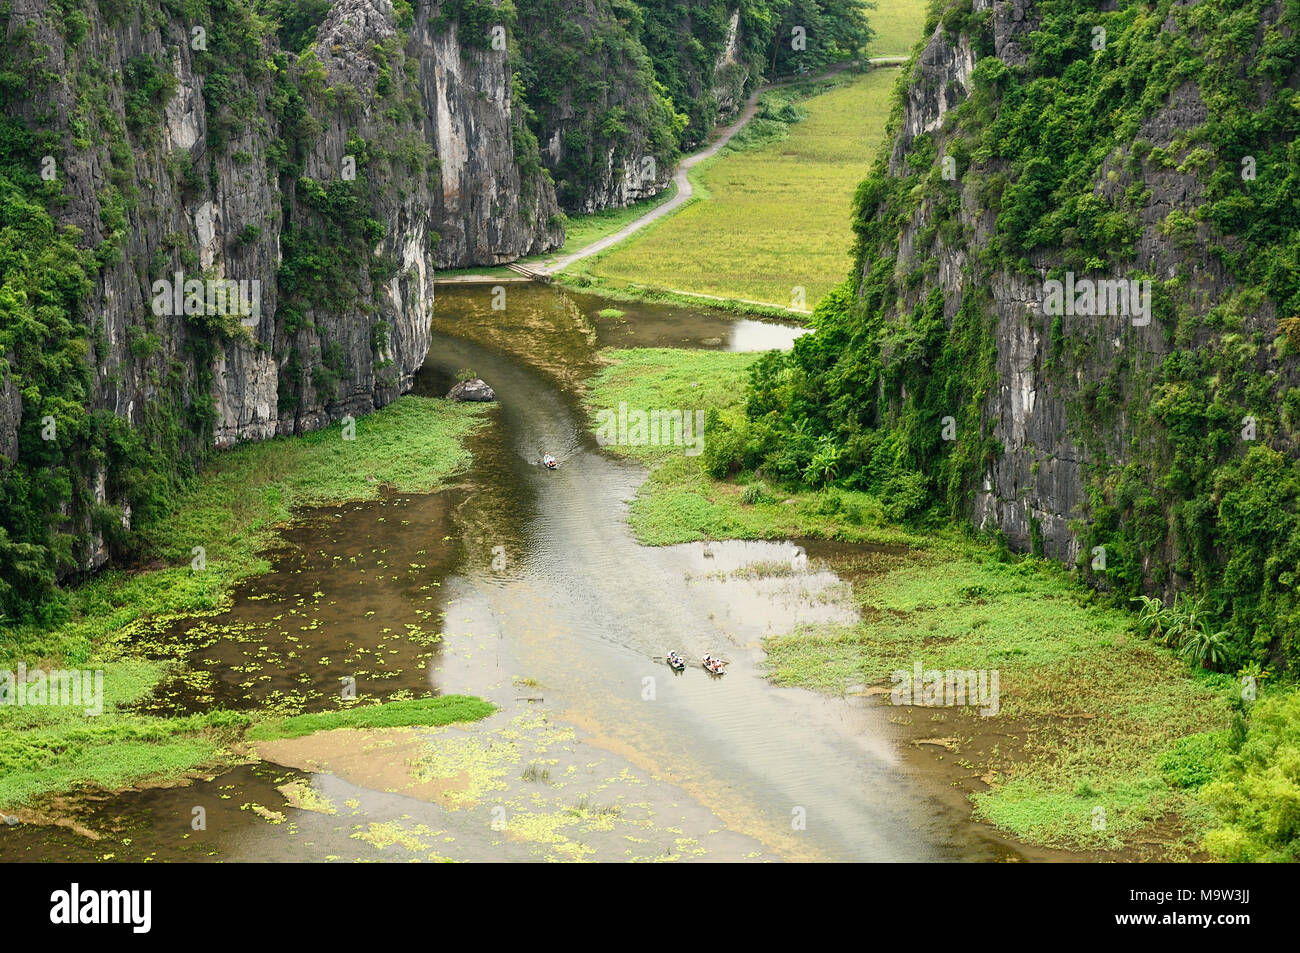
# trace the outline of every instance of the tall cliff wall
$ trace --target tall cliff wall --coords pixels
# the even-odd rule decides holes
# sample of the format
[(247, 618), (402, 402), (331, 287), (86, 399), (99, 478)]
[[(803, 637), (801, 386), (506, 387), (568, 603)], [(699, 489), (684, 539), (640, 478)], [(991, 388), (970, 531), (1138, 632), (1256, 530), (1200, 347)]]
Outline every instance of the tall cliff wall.
[(555, 180), (558, 200), (566, 211), (579, 213), (627, 205), (660, 192), (671, 179), (680, 128), (674, 107), (657, 81), (653, 65), (638, 38), (639, 29), (607, 0), (532, 0), (519, 6), (518, 34), (528, 99), (534, 113), (543, 160)]
[(1117, 602), (1142, 594), (1200, 599), (1207, 640), (1220, 628), (1229, 659), (1300, 663), (1300, 318), (1300, 110), (1300, 7), (1270, 0), (1090, 4), (1082, 0), (957, 0), (939, 8), (897, 94), (886, 150), (856, 196), (857, 268), (851, 282), (818, 305), (818, 333), (797, 344), (793, 358), (766, 365), (749, 403), (759, 451), (773, 475), (819, 484), (828, 481), (877, 494), (893, 519), (924, 518), (936, 505), (1019, 548), (1059, 559)]
[(526, 0), (517, 4), (521, 71), (545, 165), (554, 177), (559, 201), (566, 211), (581, 213), (622, 206), (655, 195), (667, 187), (682, 146), (692, 146), (708, 136), (715, 122), (736, 113), (759, 78), (759, 58), (745, 42), (740, 5), (717, 0), (692, 7), (626, 0)]
[[(500, 263), (559, 245), (564, 237), (553, 188), (517, 106), (508, 54), (462, 32), (436, 1), (342, 0), (318, 9), (314, 29), (289, 34), (242, 2), (142, 2), (108, 6), (44, 0), (7, 0), (0, 27), (4, 34), (5, 195), (48, 205), (6, 205), (4, 223), (76, 261), (60, 277), (30, 258), (7, 261), (3, 371), (0, 382), (0, 466), (16, 516), (5, 532), (40, 548), (20, 562), (38, 578), (104, 563), (113, 539), (152, 494), (142, 483), (165, 483), (213, 447), (309, 430), (383, 406), (407, 389), (428, 351), (434, 268)], [(222, 281), (244, 283), (243, 309), (224, 307), (207, 290)], [(28, 472), (53, 467), (67, 486), (34, 491)], [(55, 502), (66, 521), (42, 528), (40, 508)], [(56, 367), (41, 351), (52, 347), (67, 353), (70, 363)], [(185, 306), (193, 287), (202, 288), (201, 305)]]
[[(969, 297), (993, 319), (993, 364), (979, 419), (1001, 451), (983, 467), (967, 512), (978, 526), (1000, 530), (1017, 549), (1037, 548), (1070, 564), (1093, 562), (1091, 548), (1113, 540), (1095, 526), (1095, 510), (1105, 505), (1106, 483), (1133, 466), (1158, 486), (1163, 466), (1174, 466), (1168, 432), (1148, 411), (1163, 390), (1170, 355), (1251, 342), (1247, 364), (1277, 400), (1299, 382), (1293, 354), (1279, 345), (1279, 300), (1249, 288), (1249, 276), (1218, 243), (1233, 237), (1213, 219), (1207, 179), (1234, 177), (1246, 152), (1265, 154), (1278, 146), (1282, 128), (1261, 128), (1252, 143), (1218, 143), (1207, 102), (1230, 81), (1248, 110), (1262, 110), (1276, 95), (1293, 96), (1300, 80), (1300, 62), (1281, 60), (1275, 76), (1264, 78), (1250, 67), (1270, 37), (1292, 36), (1295, 12), (1284, 23), (1282, 3), (1261, 4), (1235, 25), (1240, 37), (1231, 54), (1212, 48), (1215, 19), (1196, 18), (1191, 4), (1160, 4), (1159, 20), (1133, 30), (1128, 9), (1115, 19), (1082, 16), (1047, 24), (1031, 0), (978, 0), (951, 6), (917, 60), (904, 95), (886, 171), (898, 180), (913, 175), (919, 156), (933, 162), (927, 193), (899, 225), (893, 268), (898, 275), (925, 275), (900, 297), (897, 314), (915, 308), (936, 288), (943, 294), (943, 318), (950, 328)], [(1007, 96), (1015, 82), (1055, 72), (1040, 37), (1043, 30), (1054, 32), (1056, 44), (1076, 46), (1067, 57), (1093, 74), (1085, 85), (1092, 94), (1151, 54), (1140, 47), (1153, 37), (1209, 54), (1199, 78), (1132, 74), (1139, 96), (1123, 122), (1101, 124), (1101, 142), (1058, 140), (1084, 154), (1079, 180), (1062, 183), (1059, 174), (1034, 181), (1051, 158), (1047, 129), (1016, 150), (989, 149), (989, 140), (1021, 105)], [(1114, 309), (1058, 313), (1044, 283), (1068, 274), (1079, 281), (1134, 280), (1154, 284), (1154, 313), (1145, 319)], [(1176, 532), (1168, 532), (1130, 568), (1170, 597), (1179, 585), (1175, 568), (1188, 556)], [(1073, 204), (1069, 216), (1033, 222), (1037, 231), (1017, 227), (1032, 188), (1043, 212)], [(1290, 433), (1269, 426), (1256, 438), (1290, 452), (1296, 446)], [(1231, 422), (1236, 430), (1252, 408), (1243, 402)], [(1238, 438), (1228, 450), (1246, 453), (1249, 443)], [(1275, 407), (1257, 406), (1264, 419), (1276, 418)], [(1248, 194), (1253, 177), (1229, 187)]]

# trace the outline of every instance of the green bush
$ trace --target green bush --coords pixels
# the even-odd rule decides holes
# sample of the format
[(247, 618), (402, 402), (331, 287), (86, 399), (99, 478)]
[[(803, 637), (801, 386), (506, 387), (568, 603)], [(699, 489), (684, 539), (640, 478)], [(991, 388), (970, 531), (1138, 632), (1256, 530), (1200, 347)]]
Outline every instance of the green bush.
[(1225, 779), (1206, 784), (1201, 796), (1216, 809), (1221, 825), (1206, 835), (1203, 847), (1216, 860), (1243, 862), (1294, 862), (1300, 859), (1300, 692), (1294, 691), (1261, 699), (1251, 712), (1245, 737), (1239, 752), (1229, 757)]
[(1229, 753), (1225, 732), (1204, 732), (1179, 739), (1172, 747), (1157, 760), (1157, 767), (1165, 781), (1173, 787), (1183, 789), (1198, 788), (1210, 781), (1221, 769)]

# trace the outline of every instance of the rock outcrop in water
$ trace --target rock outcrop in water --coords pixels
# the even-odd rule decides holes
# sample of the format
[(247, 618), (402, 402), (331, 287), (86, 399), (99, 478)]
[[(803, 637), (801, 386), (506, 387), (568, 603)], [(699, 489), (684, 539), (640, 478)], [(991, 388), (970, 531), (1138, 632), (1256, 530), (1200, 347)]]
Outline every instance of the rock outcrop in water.
[(490, 402), (498, 399), (495, 392), (484, 380), (477, 378), (458, 382), (451, 388), (446, 396), (448, 399), (467, 402)]

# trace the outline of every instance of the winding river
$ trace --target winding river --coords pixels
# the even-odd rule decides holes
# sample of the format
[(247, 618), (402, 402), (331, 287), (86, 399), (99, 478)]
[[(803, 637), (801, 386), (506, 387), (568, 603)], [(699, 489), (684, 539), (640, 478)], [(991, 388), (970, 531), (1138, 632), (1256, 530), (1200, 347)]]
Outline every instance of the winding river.
[[(580, 391), (606, 347), (661, 346), (754, 350), (789, 346), (799, 330), (675, 306), (620, 303), (622, 318), (599, 314), (612, 303), (543, 286), (510, 286), (507, 310), (492, 312), (490, 287), (460, 286), (439, 291), (431, 355), (417, 382), (417, 393), (440, 396), (464, 367), (494, 386), (500, 401), (471, 443), (473, 463), (460, 485), (430, 496), (387, 494), (378, 501), (306, 512), (283, 531), (271, 572), (244, 585), (224, 615), (176, 627), (192, 665), (142, 706), (159, 712), (279, 704), (308, 709), (332, 708), (341, 678), (355, 677), (358, 694), (390, 698), (461, 692), (491, 699), (501, 711), (472, 725), (393, 732), (340, 732), (262, 747), (262, 760), (182, 786), (73, 798), (62, 806), (61, 826), (22, 825), (3, 840), (4, 859), (372, 860), (994, 860), (1020, 857), (906, 766), (888, 709), (771, 685), (762, 675), (761, 639), (803, 625), (852, 622), (853, 546), (808, 541), (696, 543), (665, 547), (640, 546), (626, 524), (628, 505), (647, 474), (643, 467), (600, 450), (585, 420)], [(676, 675), (656, 658), (674, 647), (695, 660), (708, 650), (733, 660), (725, 678), (712, 678), (696, 666)], [(556, 472), (538, 466), (543, 450), (560, 458)]]

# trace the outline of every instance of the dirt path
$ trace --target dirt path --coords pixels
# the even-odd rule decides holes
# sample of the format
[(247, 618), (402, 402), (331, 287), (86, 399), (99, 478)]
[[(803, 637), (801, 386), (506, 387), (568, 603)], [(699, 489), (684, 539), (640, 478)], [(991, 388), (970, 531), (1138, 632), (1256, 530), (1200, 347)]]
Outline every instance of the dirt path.
[[(456, 283), (509, 282), (543, 279), (563, 271), (578, 261), (594, 256), (620, 243), (654, 222), (676, 211), (693, 197), (693, 187), (689, 180), (689, 171), (698, 164), (716, 155), (755, 115), (759, 98), (763, 92), (797, 83), (827, 79), (849, 68), (852, 64), (842, 63), (815, 77), (794, 77), (767, 84), (755, 91), (747, 101), (741, 114), (730, 126), (726, 127), (714, 142), (680, 162), (672, 180), (677, 184), (677, 193), (673, 198), (636, 219), (618, 231), (561, 258), (543, 263), (513, 264), (507, 266), (517, 273), (511, 276), (469, 274), (437, 279), (440, 284)], [(874, 57), (867, 61), (874, 67), (893, 67), (905, 64), (908, 57)], [(675, 293), (716, 300), (732, 300), (715, 296), (679, 291)], [(762, 302), (744, 302), (778, 308), (784, 306)]]
[(761, 90), (754, 92), (746, 103), (743, 111), (736, 121), (725, 129), (715, 142), (681, 161), (672, 179), (677, 186), (677, 193), (673, 198), (632, 222), (620, 230), (552, 263), (541, 266), (538, 270), (543, 274), (550, 275), (564, 270), (576, 262), (600, 253), (621, 242), (653, 222), (674, 212), (691, 199), (694, 190), (688, 176), (689, 170), (699, 163), (716, 155), (755, 115)]
[[(814, 81), (829, 78), (847, 69), (851, 64), (843, 63), (815, 77), (799, 77), (764, 85), (752, 94), (738, 119), (727, 127), (712, 144), (682, 160), (673, 178), (677, 186), (677, 194), (670, 200), (636, 219), (620, 230), (562, 258), (544, 264), (525, 266), (530, 271), (540, 276), (549, 276), (563, 271), (578, 261), (598, 254), (620, 243), (652, 223), (676, 211), (693, 197), (693, 188), (688, 175), (691, 168), (717, 154), (755, 115), (760, 95), (766, 91), (799, 82)], [(873, 67), (899, 66), (906, 62), (906, 57), (880, 57), (868, 59)]]

